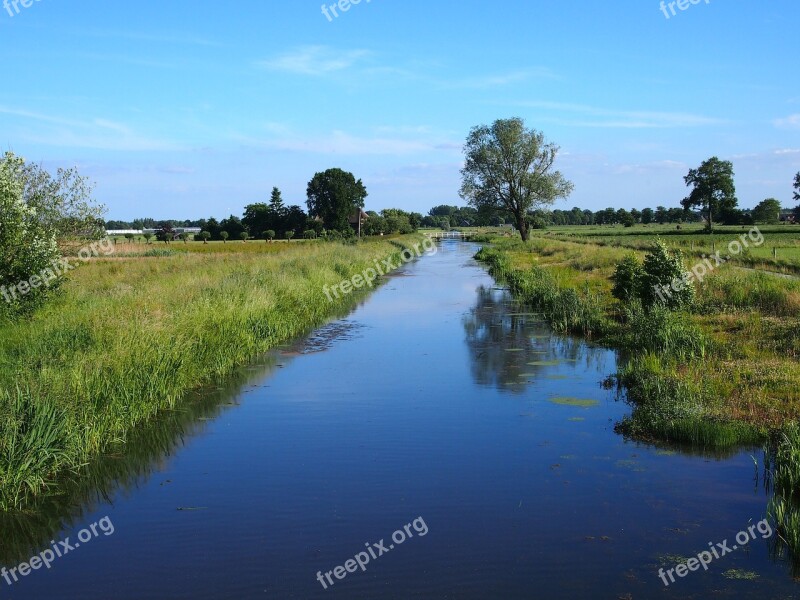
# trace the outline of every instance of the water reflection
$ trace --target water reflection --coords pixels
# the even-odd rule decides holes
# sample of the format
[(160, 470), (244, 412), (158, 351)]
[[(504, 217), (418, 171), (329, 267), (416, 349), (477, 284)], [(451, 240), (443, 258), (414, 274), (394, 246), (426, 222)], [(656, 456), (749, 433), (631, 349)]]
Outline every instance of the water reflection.
[(595, 371), (606, 363), (606, 357), (594, 351), (586, 342), (573, 338), (554, 336), (541, 315), (516, 302), (507, 290), (493, 287), (480, 286), (477, 291), (476, 304), (464, 318), (463, 322), (472, 365), (473, 380), (478, 384), (521, 395), (533, 383), (541, 379), (568, 379), (573, 376), (552, 368), (562, 365), (581, 366)]

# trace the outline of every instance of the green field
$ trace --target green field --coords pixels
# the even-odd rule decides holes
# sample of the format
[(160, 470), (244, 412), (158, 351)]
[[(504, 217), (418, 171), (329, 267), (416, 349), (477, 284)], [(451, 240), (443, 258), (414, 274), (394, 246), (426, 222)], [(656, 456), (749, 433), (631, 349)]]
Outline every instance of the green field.
[[(628, 248), (642, 250), (650, 246), (655, 237), (659, 237), (672, 247), (679, 248), (688, 256), (700, 257), (719, 251), (724, 256), (729, 254), (728, 245), (735, 240), (739, 240), (752, 230), (753, 226), (717, 226), (713, 235), (709, 234), (698, 224), (687, 224), (678, 229), (676, 225), (638, 225), (628, 228), (621, 226), (574, 226), (552, 227), (544, 231), (533, 231), (534, 236), (596, 245), (606, 247)], [(732, 257), (733, 262), (750, 267), (789, 273), (800, 272), (800, 225), (777, 225), (773, 226), (758, 226), (758, 230), (763, 236), (763, 241), (759, 246), (750, 241), (750, 246), (736, 256)]]

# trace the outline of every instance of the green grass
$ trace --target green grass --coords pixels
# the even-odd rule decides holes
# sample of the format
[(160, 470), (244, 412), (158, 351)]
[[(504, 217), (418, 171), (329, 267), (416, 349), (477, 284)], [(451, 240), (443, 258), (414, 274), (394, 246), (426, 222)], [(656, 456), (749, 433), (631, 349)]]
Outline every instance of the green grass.
[[(700, 224), (683, 224), (679, 230), (676, 225), (639, 225), (628, 228), (620, 226), (568, 226), (552, 227), (542, 231), (533, 231), (536, 238), (555, 239), (612, 248), (646, 249), (657, 235), (670, 246), (681, 249), (687, 256), (698, 258), (720, 251), (722, 256), (729, 254), (728, 245), (750, 231), (753, 226), (717, 226), (713, 235), (707, 233)], [(758, 229), (763, 236), (763, 243), (757, 247), (751, 240), (747, 249), (732, 258), (733, 264), (772, 271), (800, 274), (800, 225), (759, 225)]]
[(775, 436), (765, 450), (765, 472), (773, 494), (766, 512), (778, 531), (773, 542), (773, 552), (780, 557), (790, 556), (794, 577), (800, 576), (800, 427), (793, 423)]
[[(692, 444), (703, 450), (761, 443), (770, 430), (776, 430), (800, 416), (800, 372), (795, 365), (800, 352), (800, 280), (743, 269), (735, 265), (723, 265), (707, 276), (697, 287), (697, 303), (686, 312), (646, 311), (620, 303), (612, 297), (610, 277), (617, 263), (636, 248), (652, 246), (655, 236), (607, 227), (593, 239), (568, 239), (556, 230), (537, 233), (526, 245), (518, 239), (499, 238), (478, 253), (477, 258), (485, 261), (493, 274), (506, 283), (516, 296), (541, 310), (559, 332), (585, 336), (623, 351), (618, 378), (634, 407), (633, 415), (620, 424), (618, 430), (634, 437)], [(641, 239), (635, 244), (624, 244), (615, 238)], [(571, 236), (587, 228), (567, 228)]]
[[(335, 243), (305, 244), (208, 244), (200, 252), (178, 252), (164, 257), (108, 258), (96, 259), (75, 270), (59, 298), (24, 322), (0, 324), (0, 423), (0, 511), (25, 511), (40, 495), (57, 492), (59, 482), (112, 447), (126, 443), (133, 429), (158, 417), (162, 411), (179, 407), (187, 392), (215, 378), (224, 377), (251, 358), (325, 321), (329, 316), (354, 304), (356, 295), (329, 302), (322, 290), (370, 267), (376, 259), (398, 254), (403, 240), (379, 240), (353, 245)], [(419, 238), (404, 238), (409, 245)], [(238, 245), (238, 253), (226, 249)]]

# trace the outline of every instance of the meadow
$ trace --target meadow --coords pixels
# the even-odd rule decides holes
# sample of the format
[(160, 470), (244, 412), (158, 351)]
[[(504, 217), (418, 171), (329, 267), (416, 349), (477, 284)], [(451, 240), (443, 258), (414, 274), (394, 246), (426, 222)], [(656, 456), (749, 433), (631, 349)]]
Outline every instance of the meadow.
[(231, 373), (246, 361), (322, 323), (335, 314), (351, 307), (360, 297), (356, 294), (329, 301), (322, 290), (354, 275), (420, 240), (418, 236), (374, 239), (356, 244), (312, 242), (292, 243), (227, 243), (117, 244), (115, 255), (94, 259), (73, 271), (58, 297), (25, 321), (0, 325), (0, 511), (26, 512), (38, 496), (59, 493), (59, 485), (107, 452), (121, 449), (137, 426), (157, 418), (164, 411), (179, 409), (188, 392)]
[[(717, 226), (713, 234), (707, 233), (701, 224), (691, 223), (678, 226), (674, 225), (637, 225), (627, 228), (620, 225), (590, 226), (570, 226), (552, 227), (543, 232), (538, 232), (539, 236), (567, 241), (572, 241), (604, 247), (627, 248), (642, 251), (651, 245), (654, 237), (659, 237), (672, 247), (679, 248), (688, 256), (699, 257), (719, 251), (725, 252), (727, 245), (749, 231), (753, 226)], [(781, 224), (757, 226), (764, 237), (764, 243), (757, 247), (753, 246), (732, 260), (742, 266), (787, 273), (800, 273), (800, 225)]]

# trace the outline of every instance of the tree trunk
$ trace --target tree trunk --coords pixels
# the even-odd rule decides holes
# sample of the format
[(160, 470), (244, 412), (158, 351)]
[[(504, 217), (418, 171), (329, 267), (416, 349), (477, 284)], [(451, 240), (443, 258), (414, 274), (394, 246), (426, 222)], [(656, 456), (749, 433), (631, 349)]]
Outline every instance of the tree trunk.
[(523, 242), (527, 242), (529, 238), (529, 234), (528, 225), (524, 215), (517, 215), (516, 218), (517, 223), (517, 227), (520, 233)]

